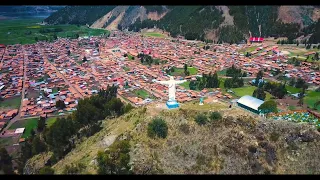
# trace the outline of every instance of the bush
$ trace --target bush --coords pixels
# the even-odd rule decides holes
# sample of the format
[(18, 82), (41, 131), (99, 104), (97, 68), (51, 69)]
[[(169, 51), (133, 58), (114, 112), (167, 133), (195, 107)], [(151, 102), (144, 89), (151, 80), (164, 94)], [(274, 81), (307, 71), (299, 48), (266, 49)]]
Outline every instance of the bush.
[(148, 124), (148, 136), (152, 138), (156, 137), (156, 136), (160, 138), (166, 138), (168, 131), (168, 127), (166, 123), (163, 119), (159, 118), (156, 118), (152, 120), (153, 121)]
[(211, 113), (209, 118), (211, 119), (209, 120), (218, 120), (222, 119), (222, 117), (220, 113), (215, 111), (216, 112), (213, 112)]
[(52, 167), (46, 166), (44, 167), (39, 170), (39, 174), (43, 174), (50, 175), (54, 174), (54, 169), (50, 168)]
[(206, 115), (202, 114), (198, 114), (195, 118), (196, 123), (199, 125), (205, 125), (208, 121), (208, 119)]

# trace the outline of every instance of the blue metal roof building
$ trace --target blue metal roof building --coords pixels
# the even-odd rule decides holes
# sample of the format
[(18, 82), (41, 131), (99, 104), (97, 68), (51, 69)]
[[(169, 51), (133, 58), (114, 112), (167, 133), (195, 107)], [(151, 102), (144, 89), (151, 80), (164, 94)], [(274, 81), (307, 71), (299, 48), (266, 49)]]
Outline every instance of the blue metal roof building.
[(247, 95), (242, 97), (237, 101), (238, 106), (239, 106), (248, 110), (255, 113), (259, 114), (258, 108), (260, 105), (264, 103), (265, 102), (261, 100), (251, 96)]

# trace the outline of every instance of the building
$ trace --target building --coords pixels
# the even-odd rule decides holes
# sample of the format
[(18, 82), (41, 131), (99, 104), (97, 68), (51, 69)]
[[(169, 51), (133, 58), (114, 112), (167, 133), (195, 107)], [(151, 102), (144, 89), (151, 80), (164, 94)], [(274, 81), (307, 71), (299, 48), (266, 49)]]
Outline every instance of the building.
[(264, 38), (260, 37), (250, 37), (249, 41), (252, 43), (262, 43), (264, 40)]
[(265, 102), (261, 100), (251, 96), (247, 95), (242, 97), (237, 101), (237, 104), (238, 106), (255, 113), (258, 114), (259, 114), (259, 112), (258, 107)]

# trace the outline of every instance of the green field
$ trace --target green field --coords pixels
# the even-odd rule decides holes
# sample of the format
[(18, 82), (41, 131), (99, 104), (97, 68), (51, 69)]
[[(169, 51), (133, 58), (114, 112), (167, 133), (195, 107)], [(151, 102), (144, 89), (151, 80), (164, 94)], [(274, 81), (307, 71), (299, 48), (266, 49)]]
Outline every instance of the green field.
[(6, 108), (11, 108), (18, 109), (20, 105), (21, 101), (21, 97), (19, 96), (15, 97), (12, 98), (8, 99), (7, 99), (3, 101), (0, 101), (0, 109), (1, 107)]
[[(234, 88), (230, 89), (235, 93), (236, 96), (241, 97), (247, 95), (253, 96), (252, 95), (253, 93), (256, 88), (255, 86), (246, 86), (248, 87)], [(269, 100), (272, 96), (269, 92), (265, 92), (266, 94), (266, 99), (264, 100)]]
[(25, 129), (24, 134), (23, 132), (22, 138), (26, 138), (30, 136), (31, 132), (31, 130), (37, 128), (37, 122), (39, 118), (34, 118), (30, 119), (22, 120), (15, 122), (15, 123), (11, 125), (9, 129), (13, 129), (22, 128), (24, 127)]
[(129, 60), (133, 60), (134, 57), (130, 54), (128, 54), (128, 58)]
[(150, 97), (148, 92), (147, 91), (143, 89), (138, 89), (140, 90), (135, 90), (134, 93), (135, 94), (139, 97), (145, 99)]
[(58, 117), (51, 117), (46, 120), (46, 124), (48, 128), (54, 124), (56, 122), (57, 118)]
[(226, 70), (228, 69), (225, 69), (217, 72), (218, 76), (226, 76)]
[(256, 50), (257, 46), (253, 46), (251, 47), (250, 47), (242, 49), (239, 50), (240, 53), (252, 52), (252, 51)]
[(130, 71), (130, 68), (126, 66), (125, 66), (122, 68), (126, 71)]
[(42, 29), (48, 29), (61, 28), (62, 30), (61, 32), (57, 32), (57, 37), (62, 37), (64, 38), (73, 36), (78, 33), (80, 37), (85, 36), (95, 36), (100, 35), (104, 33), (108, 34), (109, 31), (101, 29), (92, 29), (85, 26), (69, 25), (42, 25), (36, 24), (44, 20), (38, 18), (34, 18), (30, 19), (0, 20), (0, 44), (31, 44), (36, 42), (35, 38), (37, 37), (40, 40), (44, 40), (46, 37), (48, 41), (52, 41), (54, 33), (53, 32), (45, 33), (38, 32)]
[[(174, 68), (174, 72), (169, 73), (174, 76), (182, 76), (186, 75), (184, 73), (184, 68)], [(188, 71), (190, 72), (190, 75), (196, 75), (198, 73), (198, 69), (194, 67), (188, 67)]]
[(301, 88), (297, 88), (290, 86), (286, 85), (286, 87), (287, 91), (288, 91), (292, 94), (299, 93), (301, 90)]
[(54, 87), (52, 90), (52, 93), (58, 93), (58, 88)]
[(146, 32), (148, 33), (144, 33), (143, 35), (151, 37), (165, 38), (166, 36), (160, 33), (150, 32)]
[[(304, 99), (304, 103), (305, 103), (311, 108), (315, 107), (314, 106), (314, 103), (320, 100), (320, 92), (313, 91), (309, 91), (308, 93), (307, 91), (307, 95)], [(317, 110), (320, 111), (320, 106), (319, 107), (318, 105)]]
[(191, 81), (187, 81), (181, 84), (178, 84), (188, 90), (191, 88), (189, 86), (190, 82)]

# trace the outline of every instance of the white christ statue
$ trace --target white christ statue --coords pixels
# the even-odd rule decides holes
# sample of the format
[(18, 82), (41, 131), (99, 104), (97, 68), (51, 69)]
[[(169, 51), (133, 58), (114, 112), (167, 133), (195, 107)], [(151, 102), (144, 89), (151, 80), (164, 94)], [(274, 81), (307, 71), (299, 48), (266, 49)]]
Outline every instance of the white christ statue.
[(177, 81), (173, 79), (175, 78), (172, 76), (170, 76), (170, 80), (168, 81), (156, 81), (156, 82), (164, 85), (168, 85), (169, 89), (169, 100), (167, 101), (177, 101), (175, 100), (176, 86), (174, 85), (179, 84), (186, 82), (186, 80), (181, 80)]

